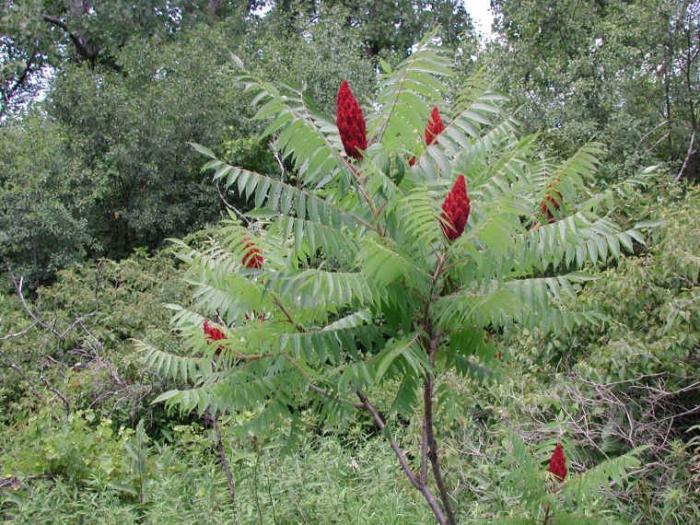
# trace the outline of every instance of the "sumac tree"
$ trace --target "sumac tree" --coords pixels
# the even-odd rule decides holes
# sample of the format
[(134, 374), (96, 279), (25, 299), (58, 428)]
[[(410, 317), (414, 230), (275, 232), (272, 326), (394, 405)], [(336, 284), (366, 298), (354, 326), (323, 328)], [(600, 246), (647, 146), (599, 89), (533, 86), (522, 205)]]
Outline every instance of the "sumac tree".
[[(194, 146), (211, 159), (203, 167), (232, 191), (251, 200), (265, 218), (249, 228), (232, 219), (207, 250), (182, 249), (194, 295), (191, 308), (174, 306), (174, 325), (186, 341), (187, 356), (165, 352), (142, 343), (149, 364), (192, 387), (168, 391), (158, 399), (186, 410), (254, 411), (258, 433), (299, 417), (295, 407), (312, 406), (333, 424), (358, 410), (364, 411), (387, 438), (408, 480), (423, 495), (440, 524), (456, 523), (448, 482), (442, 474), (435, 423), (436, 389), (448, 374), (483, 376), (494, 361), (490, 334), (520, 325), (546, 331), (566, 331), (583, 323), (600, 322), (601, 315), (575, 307), (577, 292), (590, 275), (576, 271), (618, 256), (643, 239), (635, 229), (623, 230), (608, 218), (611, 191), (597, 194), (587, 189), (597, 169), (600, 146), (590, 143), (562, 162), (549, 161), (537, 147), (534, 135), (517, 139), (515, 121), (500, 110), (503, 98), (482, 85), (450, 94), (451, 61), (440, 47), (427, 38), (397, 69), (383, 73), (377, 99), (361, 111), (350, 102), (351, 88), (344, 83), (339, 100), (354, 107), (340, 115), (341, 132), (355, 135), (341, 137), (333, 120), (314, 111), (302, 92), (262, 81), (241, 69), (238, 79), (258, 107), (257, 119), (270, 122), (265, 132), (295, 168), (294, 178), (281, 179), (226, 164), (203, 146)], [(422, 418), (419, 450), (410, 457), (395, 435), (393, 424), (398, 416)], [(440, 130), (426, 145), (426, 124), (434, 120), (439, 114)], [(213, 342), (208, 334), (214, 325), (225, 336)], [(378, 393), (388, 403), (380, 407), (372, 400)], [(557, 207), (546, 204), (551, 194), (557, 195)]]

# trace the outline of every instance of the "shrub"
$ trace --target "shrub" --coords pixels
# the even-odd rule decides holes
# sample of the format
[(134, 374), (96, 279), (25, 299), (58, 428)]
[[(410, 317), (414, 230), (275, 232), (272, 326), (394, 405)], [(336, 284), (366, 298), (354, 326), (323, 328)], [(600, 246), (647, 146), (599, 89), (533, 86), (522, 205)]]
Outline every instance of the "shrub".
[[(494, 372), (492, 334), (518, 327), (536, 327), (545, 333), (562, 333), (602, 318), (596, 310), (576, 307), (577, 292), (592, 277), (577, 270), (614, 259), (644, 240), (635, 228), (623, 230), (608, 218), (608, 200), (588, 189), (598, 166), (599, 144), (586, 144), (572, 157), (558, 163), (545, 158), (532, 135), (518, 140), (514, 122), (499, 110), (503, 98), (486, 89), (464, 91), (449, 97), (444, 82), (451, 76), (450, 63), (440, 48), (427, 39), (397, 69), (386, 73), (366, 122), (355, 122), (363, 113), (352, 110), (352, 124), (339, 106), (339, 129), (307, 105), (303, 94), (285, 86), (276, 87), (242, 70), (238, 79), (259, 106), (257, 118), (271, 121), (264, 134), (275, 136), (275, 147), (295, 164), (296, 184), (227, 164), (202, 145), (195, 148), (210, 158), (204, 168), (214, 170), (214, 179), (253, 201), (262, 224), (247, 229), (232, 219), (207, 249), (181, 248), (194, 291), (192, 307), (172, 306), (174, 323), (190, 352), (180, 355), (140, 343), (150, 365), (173, 378), (194, 383), (190, 388), (169, 391), (158, 398), (185, 411), (252, 411), (257, 416), (244, 427), (262, 436), (287, 424), (292, 435), (299, 426), (299, 411), (310, 406), (330, 424), (340, 425), (356, 410), (364, 411), (388, 440), (409, 482), (421, 493), (439, 523), (456, 523), (456, 514), (441, 467), (434, 417), (435, 405), (451, 404), (449, 374), (483, 377)], [(395, 425), (412, 416), (422, 416), (420, 442), (412, 459), (394, 436)], [(422, 133), (436, 105), (442, 108), (444, 130), (426, 144)], [(541, 211), (541, 202), (554, 193), (560, 203), (553, 221)], [(212, 346), (202, 328), (204, 322), (215, 322), (225, 335)], [(251, 243), (264, 254), (264, 264), (248, 265)], [(368, 143), (364, 152), (356, 135), (366, 129)], [(370, 399), (378, 395), (387, 403), (381, 408)]]

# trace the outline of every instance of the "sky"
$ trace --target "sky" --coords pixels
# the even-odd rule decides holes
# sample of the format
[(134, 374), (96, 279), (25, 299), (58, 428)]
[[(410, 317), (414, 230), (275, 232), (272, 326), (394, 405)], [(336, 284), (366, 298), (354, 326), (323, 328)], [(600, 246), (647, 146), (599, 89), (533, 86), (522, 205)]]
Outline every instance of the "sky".
[(463, 0), (465, 6), (471, 17), (478, 32), (482, 33), (487, 39), (491, 36), (491, 25), (493, 17), (490, 10), (490, 0)]

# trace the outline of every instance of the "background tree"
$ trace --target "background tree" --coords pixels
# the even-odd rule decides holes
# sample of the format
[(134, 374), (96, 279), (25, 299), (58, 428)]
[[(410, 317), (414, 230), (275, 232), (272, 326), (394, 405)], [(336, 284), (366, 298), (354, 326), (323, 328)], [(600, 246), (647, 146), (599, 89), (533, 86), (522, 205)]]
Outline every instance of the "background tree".
[(119, 71), (118, 55), (131, 38), (146, 35), (159, 41), (177, 40), (179, 33), (200, 24), (211, 24), (225, 19), (235, 33), (243, 33), (247, 19), (265, 2), (254, 0), (242, 1), (226, 0), (147, 0), (134, 4), (126, 1), (58, 0), (39, 0), (19, 1), (9, 0), (0, 7), (1, 39), (0, 56), (3, 62), (1, 116), (25, 102), (35, 94), (42, 77), (60, 70), (68, 64), (87, 63), (92, 68), (99, 66)]
[(301, 1), (281, 1), (275, 3), (276, 9), (289, 17), (300, 11), (311, 17), (323, 19), (329, 8), (341, 8), (344, 13), (344, 23), (346, 30), (355, 30), (360, 33), (365, 53), (368, 57), (403, 58), (408, 54), (412, 45), (437, 26), (442, 27), (439, 33), (449, 46), (464, 45), (465, 41), (474, 37), (473, 25), (463, 3), (455, 0), (382, 0), (375, 2), (365, 2), (354, 0), (318, 0), (309, 2)]
[(35, 284), (49, 279), (55, 271), (83, 259), (87, 250), (95, 249), (86, 217), (81, 217), (82, 207), (90, 201), (90, 182), (80, 161), (72, 156), (65, 143), (66, 135), (60, 124), (49, 124), (39, 115), (32, 115), (19, 124), (0, 128), (0, 256), (3, 266), (8, 262), (13, 264), (18, 275), (24, 275), (29, 282)]
[(700, 2), (680, 0), (644, 0), (632, 2), (552, 2), (498, 0), (492, 3), (495, 14), (496, 41), (491, 48), (492, 72), (500, 74), (502, 88), (513, 95), (515, 105), (522, 107), (521, 116), (529, 129), (544, 129), (548, 141), (558, 149), (572, 151), (581, 140), (600, 140), (609, 145), (610, 168), (628, 173), (641, 162), (670, 161), (674, 172), (685, 178), (694, 179), (693, 162), (684, 163), (685, 158), (695, 159), (695, 146), (688, 147), (697, 128), (699, 42), (697, 21), (700, 17)]
[[(157, 3), (140, 6), (151, 14), (126, 27), (117, 14), (129, 6), (117, 3), (92, 13), (93, 7), (74, 15), (90, 19), (85, 31), (100, 46), (99, 60), (85, 60), (70, 53), (70, 45), (56, 36), (51, 25), (34, 23), (42, 10), (59, 9), (52, 4), (10, 5), (7, 20), (37, 30), (56, 52), (42, 54), (44, 73), (35, 72), (34, 78), (52, 82), (34, 118), (47, 121), (47, 126), (30, 126), (18, 118), (5, 125), (25, 130), (16, 134), (30, 149), (34, 142), (60, 144), (60, 156), (72, 167), (61, 174), (62, 184), (75, 188), (80, 198), (65, 193), (42, 196), (39, 201), (27, 201), (28, 207), (48, 199), (64, 210), (65, 219), (81, 225), (81, 234), (70, 235), (74, 257), (59, 259), (48, 242), (34, 246), (35, 257), (30, 261), (26, 252), (14, 249), (4, 253), (15, 265), (31, 270), (26, 277), (47, 279), (58, 266), (42, 264), (52, 256), (56, 263), (74, 261), (78, 255), (124, 257), (136, 247), (156, 248), (167, 236), (182, 235), (216, 219), (223, 208), (219, 197), (201, 177), (188, 141), (224, 144), (229, 160), (255, 168), (277, 162), (254, 137), (257, 129), (250, 121), (249, 100), (236, 90), (229, 64), (230, 53), (237, 50), (257, 64), (259, 73), (301, 86), (303, 77), (311, 94), (326, 93), (343, 78), (354, 80), (360, 93), (371, 93), (374, 82), (371, 62), (363, 57), (361, 40), (352, 31), (345, 33), (340, 15), (330, 13), (318, 22), (300, 18), (297, 24), (286, 28), (273, 12), (263, 20), (239, 16), (238, 3), (221, 3), (213, 16), (208, 3), (167, 4), (173, 10), (167, 17)], [(13, 158), (8, 149), (5, 178), (7, 185), (20, 186), (25, 183), (21, 158)], [(6, 245), (22, 246), (27, 241), (14, 235), (20, 230), (6, 229)], [(327, 66), (314, 75), (306, 75), (320, 57), (327, 57)], [(67, 10), (64, 22), (78, 26)], [(60, 130), (60, 141), (47, 136), (54, 130)], [(51, 234), (40, 229), (33, 235), (48, 238)], [(249, 3), (245, 9), (251, 13), (257, 4)], [(327, 109), (332, 98), (320, 99)]]

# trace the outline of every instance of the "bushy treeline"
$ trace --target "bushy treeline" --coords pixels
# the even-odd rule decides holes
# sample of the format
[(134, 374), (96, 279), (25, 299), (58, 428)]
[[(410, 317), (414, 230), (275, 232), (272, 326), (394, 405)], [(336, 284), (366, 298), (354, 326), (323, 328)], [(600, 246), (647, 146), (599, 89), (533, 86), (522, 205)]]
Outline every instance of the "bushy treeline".
[(566, 156), (587, 140), (602, 141), (608, 148), (607, 176), (613, 180), (643, 164), (669, 161), (673, 178), (696, 179), (698, 139), (689, 144), (698, 124), (698, 3), (661, 0), (630, 2), (494, 2), (496, 37), (479, 49), (470, 19), (461, 3), (450, 0), (423, 2), (161, 2), (111, 2), (109, 6), (86, 1), (46, 2), (8, 2), (2, 9), (2, 121), (0, 147), (0, 253), (36, 286), (72, 262), (103, 257), (122, 258), (137, 247), (156, 248), (166, 237), (183, 235), (217, 219), (223, 208), (218, 194), (199, 174), (199, 162), (187, 142), (219, 145), (232, 163), (279, 175), (285, 164), (255, 138), (260, 130), (251, 121), (250, 98), (242, 94), (233, 81), (231, 53), (236, 53), (257, 75), (303, 87), (324, 113), (333, 113), (336, 86), (347, 78), (362, 101), (375, 90), (379, 63), (397, 64), (428, 29), (438, 24), (445, 44), (457, 50), (455, 60), (465, 72), (483, 65), (488, 81), (511, 98), (511, 106), (528, 131), (541, 131), (554, 149)]

